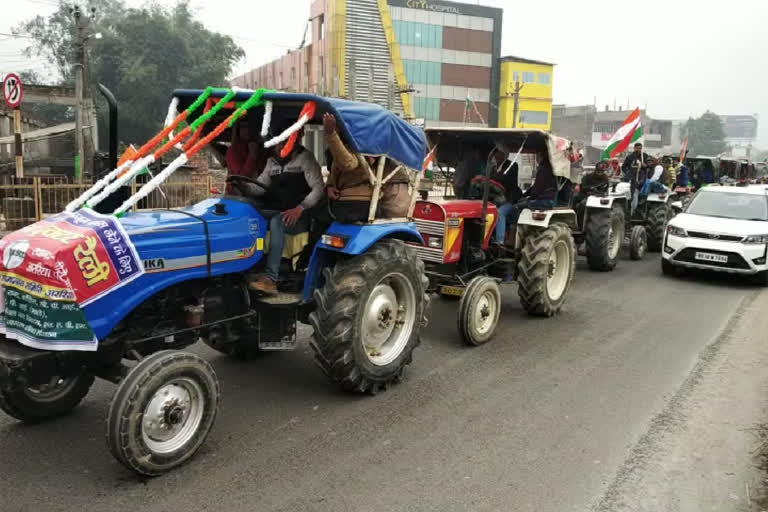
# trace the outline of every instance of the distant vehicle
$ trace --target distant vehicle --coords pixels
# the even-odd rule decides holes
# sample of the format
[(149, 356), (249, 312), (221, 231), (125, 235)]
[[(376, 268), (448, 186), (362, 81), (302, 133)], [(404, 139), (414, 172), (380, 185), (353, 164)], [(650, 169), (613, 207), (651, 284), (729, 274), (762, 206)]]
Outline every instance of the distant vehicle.
[(671, 275), (679, 269), (689, 268), (748, 275), (764, 286), (768, 286), (768, 264), (766, 260), (768, 249), (768, 185), (730, 186), (712, 185), (697, 192), (684, 212), (669, 221), (663, 247), (661, 265), (664, 274)]

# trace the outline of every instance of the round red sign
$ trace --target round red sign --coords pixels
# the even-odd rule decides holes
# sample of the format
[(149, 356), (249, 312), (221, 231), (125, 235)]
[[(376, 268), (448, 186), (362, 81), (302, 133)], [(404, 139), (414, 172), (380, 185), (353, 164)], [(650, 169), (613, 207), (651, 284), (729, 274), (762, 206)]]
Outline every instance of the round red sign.
[(16, 73), (11, 73), (6, 75), (3, 81), (3, 96), (5, 101), (9, 108), (17, 108), (21, 103), (23, 94), (22, 91), (22, 85), (20, 77)]

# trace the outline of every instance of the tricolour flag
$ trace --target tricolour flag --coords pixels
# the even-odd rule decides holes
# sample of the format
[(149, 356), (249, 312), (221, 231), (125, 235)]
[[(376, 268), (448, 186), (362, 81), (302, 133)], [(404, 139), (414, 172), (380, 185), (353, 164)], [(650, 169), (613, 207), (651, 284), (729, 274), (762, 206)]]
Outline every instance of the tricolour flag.
[(680, 157), (679, 161), (682, 163), (684, 160), (687, 147), (688, 143), (688, 136), (686, 136), (683, 141), (682, 143)]
[(637, 107), (624, 121), (617, 131), (611, 137), (606, 148), (601, 155), (601, 159), (607, 159), (612, 158), (623, 152), (632, 144), (641, 138), (643, 134), (640, 119), (640, 111)]
[(428, 154), (424, 160), (422, 170), (423, 171), (427, 170), (427, 169), (432, 162), (433, 162), (437, 145), (435, 145)]

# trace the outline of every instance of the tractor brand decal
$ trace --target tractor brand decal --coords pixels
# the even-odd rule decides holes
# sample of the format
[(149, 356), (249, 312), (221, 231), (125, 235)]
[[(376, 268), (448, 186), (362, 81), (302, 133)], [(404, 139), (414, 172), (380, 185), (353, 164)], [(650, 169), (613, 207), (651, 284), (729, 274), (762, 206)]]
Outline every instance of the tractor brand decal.
[(458, 261), (461, 254), (461, 248), (462, 242), (461, 238), (462, 226), (462, 219), (457, 218), (455, 219), (452, 218), (447, 220), (445, 232), (444, 253), (444, 260), (446, 263)]
[(493, 213), (487, 213), (486, 216), (485, 228), (484, 239), (487, 242), (490, 236), (491, 230), (494, 227), (496, 215)]
[(162, 258), (151, 259), (143, 260), (143, 266), (146, 271), (161, 270), (165, 269), (165, 260)]
[(259, 233), (259, 223), (258, 219), (250, 219), (249, 222), (249, 232), (252, 236), (257, 237)]
[(428, 204), (427, 204), (422, 207), (421, 212), (422, 214), (427, 215), (431, 214), (432, 209), (430, 205)]
[(450, 218), (446, 220), (446, 226), (449, 227), (458, 227), (460, 224), (460, 219), (456, 218)]
[(25, 240), (19, 240), (6, 246), (3, 252), (3, 265), (8, 269), (14, 269), (22, 264), (26, 256), (27, 251), (29, 247), (29, 241)]
[(82, 308), (143, 274), (144, 270), (135, 248), (117, 219), (87, 210), (80, 210), (75, 212), (58, 214), (8, 235), (0, 243), (2, 262), (0, 266), (0, 295), (3, 299), (3, 306), (0, 312), (0, 332), (29, 346), (57, 350), (97, 350), (97, 341), (85, 319)]

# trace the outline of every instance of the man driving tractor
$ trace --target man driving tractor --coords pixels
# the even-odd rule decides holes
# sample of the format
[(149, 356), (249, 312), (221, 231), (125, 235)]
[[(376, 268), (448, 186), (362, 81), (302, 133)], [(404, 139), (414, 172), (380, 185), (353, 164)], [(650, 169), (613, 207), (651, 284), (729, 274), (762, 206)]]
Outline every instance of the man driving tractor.
[[(269, 223), (270, 238), (269, 243), (269, 252), (266, 258), (265, 273), (248, 285), (252, 290), (268, 294), (276, 294), (281, 259), (283, 250), (286, 228), (291, 228), (296, 225), (305, 210), (312, 208), (324, 197), (324, 185), (320, 167), (313, 154), (297, 142), (290, 153), (284, 158), (279, 155), (287, 142), (282, 142), (275, 146), (274, 154), (268, 160), (263, 172), (257, 177), (256, 184), (241, 181), (238, 186), (244, 195), (256, 198), (264, 198), (265, 209), (261, 213)], [(299, 133), (300, 140), (303, 133)]]

